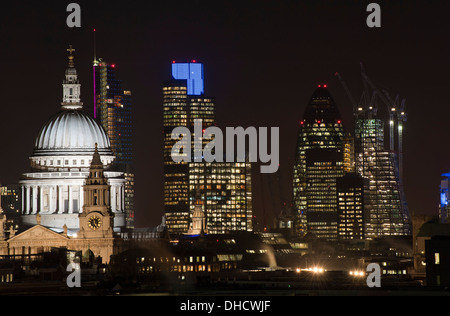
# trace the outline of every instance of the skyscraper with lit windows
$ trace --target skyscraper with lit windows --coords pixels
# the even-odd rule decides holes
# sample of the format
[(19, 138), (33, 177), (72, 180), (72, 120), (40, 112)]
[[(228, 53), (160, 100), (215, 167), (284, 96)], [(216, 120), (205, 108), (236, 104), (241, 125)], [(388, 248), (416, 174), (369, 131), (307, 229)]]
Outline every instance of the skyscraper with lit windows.
[[(165, 82), (163, 90), (164, 98), (163, 104), (164, 122), (164, 194), (166, 221), (169, 232), (174, 235), (179, 235), (187, 233), (193, 220), (193, 215), (201, 206), (205, 219), (208, 233), (222, 234), (239, 231), (252, 231), (252, 224), (251, 167), (249, 163), (224, 163), (219, 162), (207, 163), (203, 161), (194, 162), (194, 152), (195, 140), (202, 135), (195, 135), (195, 120), (202, 120), (202, 132), (207, 128), (215, 125), (215, 100), (204, 95), (204, 87), (203, 64), (194, 61), (190, 63), (172, 63), (172, 80)], [(191, 137), (191, 151), (192, 162), (187, 163), (183, 162), (175, 163), (171, 158), (172, 147), (178, 142), (170, 137), (173, 129), (180, 126), (190, 129)], [(201, 148), (203, 148), (212, 138), (202, 138)]]
[(293, 171), (293, 200), (297, 215), (297, 221), (296, 226), (298, 235), (302, 236), (309, 232), (315, 233), (319, 237), (331, 240), (337, 240), (337, 212), (336, 189), (336, 179), (344, 175), (343, 139), (345, 134), (340, 113), (326, 85), (320, 85), (313, 94), (306, 108), (304, 115), (300, 122), (300, 129), (296, 149), (295, 161)]
[(134, 182), (133, 157), (132, 96), (131, 91), (122, 89), (122, 81), (116, 78), (116, 65), (108, 63), (100, 58), (94, 60), (94, 87), (95, 103), (93, 111), (94, 118), (98, 120), (106, 131), (111, 143), (111, 148), (116, 158), (115, 164), (117, 169), (123, 172), (126, 180), (124, 198), (127, 225), (128, 229), (134, 227)]
[(204, 213), (206, 218), (206, 225), (210, 234), (227, 234), (242, 231), (252, 231), (252, 197), (251, 174), (251, 163), (239, 163), (217, 162), (210, 163), (202, 162), (194, 162), (189, 164), (190, 212), (192, 214), (196, 208), (195, 201), (196, 192), (200, 196)]
[(307, 227), (307, 231), (312, 233), (318, 237), (330, 241), (337, 240), (338, 220), (336, 191), (337, 185), (337, 180), (344, 175), (343, 164), (342, 151), (335, 148), (315, 148), (306, 150), (306, 172), (305, 176), (306, 188), (305, 190), (307, 210), (306, 215)]
[(386, 236), (400, 236), (409, 235), (411, 227), (410, 223), (409, 214), (404, 205), (401, 188), (396, 154), (385, 149), (384, 138), (384, 124), (383, 120), (369, 114), (365, 114), (357, 118), (355, 123), (356, 147), (356, 171), (369, 180), (365, 201), (365, 233), (367, 239), (371, 239)]
[(163, 134), (164, 176), (164, 210), (168, 231), (172, 234), (183, 234), (188, 230), (189, 224), (189, 193), (188, 174), (189, 170), (188, 163), (183, 161), (178, 163), (173, 161), (171, 154), (173, 146), (176, 144), (177, 140), (172, 139), (171, 134), (174, 129), (181, 126), (184, 127), (188, 126), (188, 105), (187, 84), (186, 80), (171, 80), (165, 82), (163, 88)]
[(364, 201), (364, 196), (367, 191), (368, 179), (363, 177), (357, 173), (347, 173), (342, 177), (337, 180), (336, 186), (337, 200), (338, 230), (338, 240), (365, 239), (365, 224)]

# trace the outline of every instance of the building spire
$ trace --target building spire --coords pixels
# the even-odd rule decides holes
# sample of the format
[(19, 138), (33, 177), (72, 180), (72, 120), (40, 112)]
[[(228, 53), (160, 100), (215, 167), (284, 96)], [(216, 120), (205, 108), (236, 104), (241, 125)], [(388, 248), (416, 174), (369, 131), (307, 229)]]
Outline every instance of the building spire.
[(63, 82), (63, 101), (61, 104), (63, 110), (79, 110), (83, 108), (83, 104), (80, 99), (81, 87), (78, 79), (77, 72), (74, 65), (74, 57), (73, 52), (76, 50), (70, 44), (67, 50), (69, 53), (68, 60), (69, 58), (68, 67), (65, 73), (65, 79)]

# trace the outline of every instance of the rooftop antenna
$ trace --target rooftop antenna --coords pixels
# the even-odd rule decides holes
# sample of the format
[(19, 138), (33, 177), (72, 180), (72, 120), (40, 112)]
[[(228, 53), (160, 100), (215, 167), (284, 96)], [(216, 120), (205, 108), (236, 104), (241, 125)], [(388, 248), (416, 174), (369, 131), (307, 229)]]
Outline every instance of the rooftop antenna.
[(98, 64), (97, 63), (96, 52), (96, 30), (94, 27), (93, 32), (93, 42), (94, 46), (93, 44), (94, 48), (93, 46), (94, 52), (94, 65)]

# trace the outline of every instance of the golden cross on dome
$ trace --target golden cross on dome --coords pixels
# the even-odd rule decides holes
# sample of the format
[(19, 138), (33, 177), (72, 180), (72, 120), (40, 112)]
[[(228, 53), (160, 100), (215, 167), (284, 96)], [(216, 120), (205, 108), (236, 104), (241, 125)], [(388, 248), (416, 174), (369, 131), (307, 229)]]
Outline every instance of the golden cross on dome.
[(70, 53), (71, 56), (72, 54), (72, 53), (76, 50), (72, 48), (72, 45), (69, 45), (69, 49), (66, 50)]
[(74, 56), (71, 54), (76, 50), (72, 48), (72, 45), (69, 45), (69, 49), (66, 50), (68, 51), (70, 55), (68, 56), (69, 60), (69, 67), (73, 68), (74, 66)]

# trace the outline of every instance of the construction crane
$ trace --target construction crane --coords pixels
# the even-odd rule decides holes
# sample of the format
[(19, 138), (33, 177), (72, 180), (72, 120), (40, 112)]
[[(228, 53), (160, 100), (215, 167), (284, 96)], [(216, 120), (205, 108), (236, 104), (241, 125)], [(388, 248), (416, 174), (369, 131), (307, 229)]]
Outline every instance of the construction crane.
[[(389, 130), (389, 145), (390, 153), (389, 155), (390, 165), (394, 167), (394, 172), (397, 179), (397, 189), (400, 194), (400, 201), (396, 202), (394, 198), (390, 203), (385, 203), (385, 196), (381, 197), (383, 203), (377, 203), (373, 205), (376, 207), (374, 215), (377, 216), (393, 206), (391, 203), (398, 203), (403, 216), (409, 212), (404, 194), (402, 179), (403, 173), (403, 125), (406, 120), (405, 103), (404, 98), (400, 104), (398, 95), (394, 100), (386, 90), (381, 90), (377, 88), (365, 73), (364, 65), (360, 62), (361, 68), (361, 74), (363, 82), (363, 91), (360, 102), (357, 106), (346, 84), (337, 71), (336, 74), (354, 106), (354, 115), (357, 120), (361, 118), (365, 120), (377, 117), (378, 105), (383, 105), (387, 107), (389, 118), (388, 126)], [(373, 170), (368, 167), (366, 176), (374, 180), (375, 189), (373, 191), (377, 196), (385, 190), (383, 183), (379, 188), (379, 178), (383, 180), (384, 174), (372, 174), (378, 170), (378, 165)], [(366, 154), (362, 154), (360, 158), (361, 159), (360, 166), (363, 170), (368, 166), (371, 158)], [(377, 152), (377, 141), (372, 137), (379, 137), (377, 132), (372, 136), (365, 136), (371, 143), (372, 148)], [(398, 125), (398, 142), (397, 140), (398, 147), (397, 156), (395, 149), (395, 125)], [(362, 135), (354, 135), (362, 140)], [(395, 188), (390, 189), (395, 191)]]
[(355, 100), (350, 92), (348, 87), (347, 85), (341, 76), (337, 71), (335, 74), (335, 76), (337, 76), (345, 90), (352, 104), (353, 108), (353, 112), (356, 113), (358, 106)]

